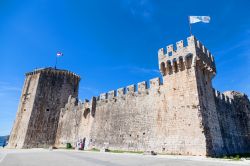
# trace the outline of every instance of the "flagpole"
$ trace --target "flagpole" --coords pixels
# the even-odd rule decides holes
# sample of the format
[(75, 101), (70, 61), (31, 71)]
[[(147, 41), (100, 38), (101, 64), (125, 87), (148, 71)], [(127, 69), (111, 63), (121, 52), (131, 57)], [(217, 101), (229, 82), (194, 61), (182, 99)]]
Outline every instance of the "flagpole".
[(190, 21), (190, 16), (188, 16), (189, 27), (190, 35), (191, 37), (192, 35), (192, 31)]
[(56, 70), (57, 62), (57, 58), (59, 57), (56, 56), (55, 67)]

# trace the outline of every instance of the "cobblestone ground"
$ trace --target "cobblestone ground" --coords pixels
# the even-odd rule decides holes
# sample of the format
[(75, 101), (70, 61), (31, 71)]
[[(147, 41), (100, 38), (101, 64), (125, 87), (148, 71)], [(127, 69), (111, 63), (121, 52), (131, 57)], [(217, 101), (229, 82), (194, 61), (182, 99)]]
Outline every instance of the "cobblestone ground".
[(201, 157), (175, 156), (170, 156), (160, 155), (154, 156), (138, 154), (120, 154), (112, 153), (90, 152), (83, 152), (72, 150), (55, 150), (51, 151), (42, 149), (32, 149), (30, 150), (0, 150), (0, 166), (63, 166), (77, 166), (81, 165), (94, 166), (183, 166), (181, 165), (190, 166), (215, 166), (246, 165), (250, 165), (249, 161), (231, 161), (219, 159), (213, 159)]

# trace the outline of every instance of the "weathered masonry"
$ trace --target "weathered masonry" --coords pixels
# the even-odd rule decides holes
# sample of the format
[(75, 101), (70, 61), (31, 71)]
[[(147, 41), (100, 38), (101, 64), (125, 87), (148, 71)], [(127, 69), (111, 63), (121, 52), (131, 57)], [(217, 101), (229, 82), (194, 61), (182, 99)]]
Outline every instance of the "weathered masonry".
[[(140, 151), (145, 151), (152, 150), (160, 153), (190, 155), (203, 155), (216, 156), (228, 154), (243, 153), (250, 153), (250, 103), (248, 98), (245, 94), (233, 91), (229, 91), (222, 93), (212, 88), (212, 80), (216, 74), (216, 68), (214, 58), (201, 42), (197, 40), (194, 36), (187, 37), (187, 45), (182, 41), (177, 42), (175, 47), (172, 45), (167, 46), (167, 49), (159, 49), (158, 54), (159, 69), (163, 77), (151, 79), (148, 84), (145, 80), (135, 85), (131, 85), (104, 93), (97, 97), (93, 97), (90, 101), (86, 100), (83, 102), (79, 101), (77, 97), (78, 91), (73, 90), (78, 87), (79, 77), (73, 74), (69, 78), (68, 91), (64, 88), (57, 90), (57, 96), (48, 100), (46, 96), (55, 94), (51, 92), (52, 85), (48, 84), (46, 88), (42, 88), (38, 91), (36, 87), (41, 81), (35, 78), (29, 91), (33, 98), (28, 103), (25, 108), (37, 108), (35, 109), (29, 109), (30, 113), (26, 115), (22, 113), (24, 106), (23, 102), (27, 87), (26, 82), (23, 93), (16, 120), (12, 132), (9, 146), (19, 148), (40, 147), (44, 147), (49, 145), (59, 147), (65, 147), (66, 142), (75, 145), (76, 141), (80, 139), (85, 140), (85, 149), (108, 147), (110, 149)], [(46, 111), (48, 103), (52, 113), (47, 116)], [(49, 118), (54, 118), (53, 123), (46, 123)], [(44, 79), (53, 79), (55, 75), (51, 75)], [(64, 85), (66, 83), (61, 81), (56, 86)], [(59, 70), (49, 69), (54, 72), (62, 72)], [(40, 103), (45, 99), (47, 103)], [(21, 123), (23, 127), (19, 127)], [(44, 69), (40, 71), (48, 70)]]
[(63, 70), (59, 70), (51, 68), (46, 68), (44, 69), (38, 69), (33, 72), (26, 73), (26, 78), (23, 89), (15, 122), (10, 137), (8, 146), (12, 148), (25, 148), (44, 147), (48, 147), (54, 144), (56, 136), (56, 134), (59, 118), (60, 111), (62, 107), (64, 107), (68, 100), (68, 96), (70, 95), (73, 97), (78, 97), (78, 86), (80, 77), (70, 72)]

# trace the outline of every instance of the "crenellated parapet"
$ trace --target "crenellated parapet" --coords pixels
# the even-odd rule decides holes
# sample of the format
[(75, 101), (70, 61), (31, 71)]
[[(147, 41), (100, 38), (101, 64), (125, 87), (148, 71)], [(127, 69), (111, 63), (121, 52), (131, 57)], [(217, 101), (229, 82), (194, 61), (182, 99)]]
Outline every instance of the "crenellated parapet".
[(78, 111), (82, 109), (82, 104), (78, 99), (73, 97), (70, 95), (68, 98), (68, 100), (64, 107), (62, 108), (61, 109), (61, 116), (63, 117), (65, 113), (67, 113), (69, 111)]
[(136, 85), (133, 84), (128, 86), (127, 85), (126, 90), (127, 94), (131, 94), (135, 92), (136, 88)]
[(214, 75), (215, 75), (216, 71), (215, 62), (214, 63), (214, 58), (205, 46), (193, 36), (191, 36), (187, 38), (187, 44), (185, 45), (183, 40), (177, 42), (175, 46), (172, 44), (167, 46), (165, 50), (164, 48), (159, 49), (158, 54), (159, 68), (163, 76), (168, 75), (182, 71), (186, 69), (197, 66), (197, 61), (199, 62), (199, 66), (203, 68), (205, 68)]
[(52, 75), (57, 77), (58, 76), (64, 76), (69, 77), (75, 79), (79, 81), (80, 80), (80, 76), (74, 73), (67, 70), (56, 69), (51, 67), (47, 67), (49, 68), (43, 68), (35, 69), (34, 71), (26, 73), (25, 75), (27, 76), (30, 75), (34, 75), (39, 73), (48, 75)]
[(86, 112), (90, 111), (92, 116), (94, 116), (95, 112), (96, 103), (96, 99), (97, 98), (93, 97), (92, 98), (90, 101), (86, 99), (83, 101), (78, 100), (78, 99), (73, 97), (70, 95), (68, 99), (68, 101), (63, 109), (62, 107), (61, 110), (61, 115), (62, 117), (65, 113), (70, 112), (77, 112), (81, 111), (83, 115)]
[(105, 103), (109, 101), (116, 100), (121, 98), (125, 99), (123, 98), (127, 95), (133, 95), (136, 97), (137, 95), (144, 94), (148, 94), (150, 90), (151, 91), (157, 90), (159, 89), (161, 85), (161, 81), (159, 77), (151, 79), (148, 81), (146, 81), (140, 82), (136, 84), (132, 84), (125, 87), (118, 88), (117, 90), (112, 90), (106, 93), (102, 93), (97, 97), (97, 101), (103, 103), (103, 102)]
[(138, 89), (138, 93), (142, 93), (146, 91), (148, 88), (147, 83), (148, 82), (144, 81), (137, 84)]
[(216, 74), (216, 70), (215, 61), (213, 55), (211, 53), (200, 41), (196, 40), (195, 43), (196, 52), (197, 56), (197, 60), (200, 61), (200, 67), (204, 68), (208, 71), (212, 73), (214, 75)]
[(219, 100), (228, 104), (232, 104), (234, 99), (233, 96), (232, 96), (225, 92), (223, 93), (219, 92), (221, 91), (215, 90), (214, 91), (214, 95), (216, 99), (220, 99)]
[(213, 89), (214, 94), (215, 98), (216, 99), (226, 104), (238, 104), (238, 101), (235, 101), (240, 98), (240, 99), (244, 99), (248, 100), (248, 98), (246, 94), (235, 91), (227, 91), (223, 92), (223, 93), (217, 90)]

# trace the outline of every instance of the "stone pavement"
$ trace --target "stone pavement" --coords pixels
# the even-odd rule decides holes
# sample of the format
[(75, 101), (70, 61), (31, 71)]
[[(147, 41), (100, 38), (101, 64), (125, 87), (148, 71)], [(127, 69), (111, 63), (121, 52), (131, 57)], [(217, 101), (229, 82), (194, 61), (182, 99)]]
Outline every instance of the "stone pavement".
[(222, 166), (245, 165), (250, 165), (249, 161), (232, 161), (220, 159), (214, 159), (202, 157), (184, 156), (160, 155), (154, 156), (138, 154), (116, 153), (110, 153), (92, 152), (69, 150), (55, 150), (51, 151), (44, 149), (15, 150), (0, 149), (0, 166), (63, 166), (77, 166), (81, 165), (92, 166), (150, 166), (183, 166), (181, 165), (190, 166)]

